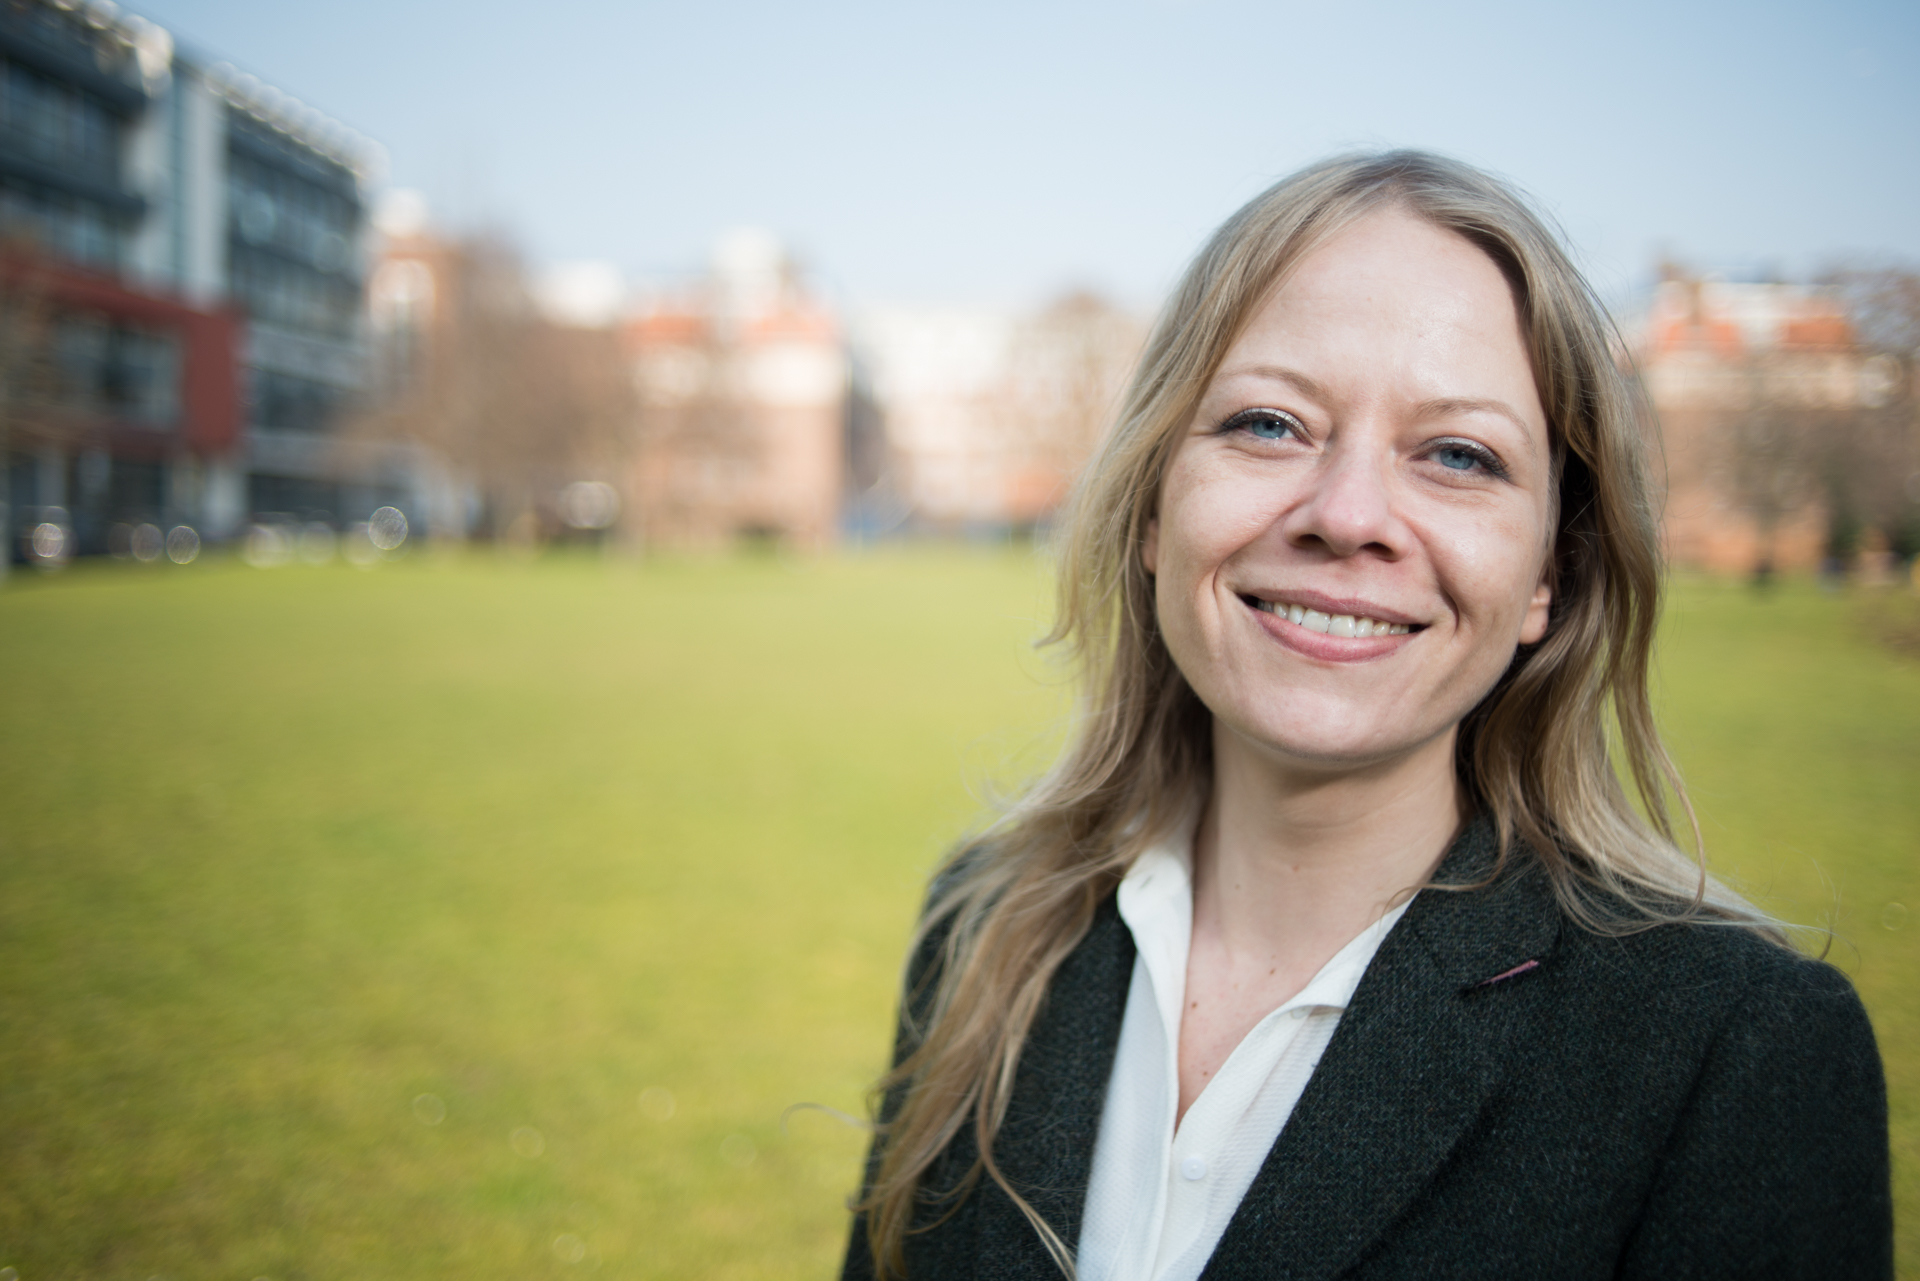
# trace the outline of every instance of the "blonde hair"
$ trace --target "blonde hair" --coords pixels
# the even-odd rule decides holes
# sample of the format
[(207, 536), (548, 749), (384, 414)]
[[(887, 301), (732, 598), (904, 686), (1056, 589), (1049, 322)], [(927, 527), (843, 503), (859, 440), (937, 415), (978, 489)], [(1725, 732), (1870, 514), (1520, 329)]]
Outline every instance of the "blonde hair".
[[(1138, 555), (1169, 460), (1221, 359), (1254, 310), (1299, 260), (1373, 210), (1395, 206), (1463, 236), (1489, 255), (1511, 282), (1550, 431), (1558, 498), (1551, 625), (1539, 645), (1525, 648), (1459, 728), (1456, 763), (1463, 790), (1493, 819), (1503, 868), (1517, 850), (1542, 865), (1567, 916), (1591, 930), (1621, 933), (1675, 920), (1702, 918), (1751, 925), (1778, 937), (1770, 920), (1716, 883), (1676, 843), (1668, 793), (1692, 822), (1681, 781), (1658, 737), (1649, 700), (1648, 669), (1661, 592), (1661, 562), (1642, 406), (1620, 364), (1607, 315), (1552, 233), (1508, 186), (1470, 166), (1424, 152), (1329, 158), (1282, 180), (1230, 217), (1194, 258), (1154, 327), (1110, 433), (1078, 482), (1065, 522), (1053, 642), (1065, 645), (1081, 677), (1073, 734), (1060, 759), (981, 840), (956, 853), (937, 879), (913, 949), (921, 981), (902, 997), (902, 1057), (878, 1086), (882, 1116), (869, 1186), (853, 1208), (864, 1213), (878, 1276), (902, 1274), (906, 1239), (930, 1209), (951, 1211), (986, 1176), (1019, 1206), (1068, 1276), (1072, 1251), (1003, 1176), (992, 1156), (1023, 1046), (1053, 976), (1139, 852), (1181, 820), (1208, 786), (1211, 717), (1177, 669), (1156, 627), (1152, 579)], [(979, 1157), (956, 1187), (937, 1197), (922, 1190), (922, 1178), (970, 1120)]]

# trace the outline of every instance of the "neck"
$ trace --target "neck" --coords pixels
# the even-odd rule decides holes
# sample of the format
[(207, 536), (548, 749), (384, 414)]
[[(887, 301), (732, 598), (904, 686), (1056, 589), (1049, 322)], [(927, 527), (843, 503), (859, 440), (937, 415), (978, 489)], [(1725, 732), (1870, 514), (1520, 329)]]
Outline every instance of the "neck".
[(1194, 845), (1195, 931), (1212, 936), (1229, 954), (1284, 956), (1310, 976), (1326, 959), (1427, 879), (1466, 818), (1453, 763), (1453, 730), (1395, 760), (1337, 772), (1278, 760), (1215, 722), (1213, 786)]

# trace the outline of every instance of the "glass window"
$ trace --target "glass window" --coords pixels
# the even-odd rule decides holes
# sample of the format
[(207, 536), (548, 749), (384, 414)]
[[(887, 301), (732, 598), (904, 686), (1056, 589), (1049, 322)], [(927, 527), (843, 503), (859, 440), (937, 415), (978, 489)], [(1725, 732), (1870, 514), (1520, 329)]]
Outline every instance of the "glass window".
[(182, 351), (178, 338), (170, 333), (122, 324), (97, 315), (70, 314), (58, 317), (51, 326), (51, 349), (56, 398), (67, 408), (78, 413), (165, 428), (175, 425), (180, 417), (179, 395)]
[(70, 166), (110, 180), (117, 180), (122, 122), (105, 103), (84, 92), (48, 78), (15, 62), (0, 63), (0, 129), (12, 145), (33, 156), (65, 167)]
[(127, 328), (113, 330), (105, 390), (110, 409), (120, 416), (154, 427), (172, 426), (179, 418), (180, 347), (173, 335)]
[(250, 397), (255, 425), (263, 428), (316, 434), (328, 432), (337, 424), (344, 397), (341, 390), (330, 385), (275, 371), (254, 369), (251, 376)]

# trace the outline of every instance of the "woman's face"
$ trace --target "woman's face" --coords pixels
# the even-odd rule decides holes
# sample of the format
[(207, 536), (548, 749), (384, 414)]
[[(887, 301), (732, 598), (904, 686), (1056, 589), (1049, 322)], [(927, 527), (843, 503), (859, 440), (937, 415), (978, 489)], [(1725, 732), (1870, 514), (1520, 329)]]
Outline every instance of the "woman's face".
[(1172, 657), (1222, 728), (1268, 756), (1322, 768), (1389, 761), (1447, 735), (1497, 681), (1520, 644), (1540, 641), (1549, 622), (1551, 503), (1548, 431), (1508, 282), (1493, 262), (1467, 240), (1398, 209), (1375, 212), (1308, 256), (1263, 304), (1230, 349), (1169, 465), (1143, 555), (1155, 579), (1157, 615)]

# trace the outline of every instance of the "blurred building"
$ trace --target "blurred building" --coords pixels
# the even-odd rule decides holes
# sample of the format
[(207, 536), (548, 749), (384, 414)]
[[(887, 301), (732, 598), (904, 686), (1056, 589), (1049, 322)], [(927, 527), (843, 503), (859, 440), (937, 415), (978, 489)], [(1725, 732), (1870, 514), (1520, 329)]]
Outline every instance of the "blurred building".
[(182, 56), (166, 31), (110, 4), (9, 0), (0, 5), (0, 320), (8, 377), (0, 394), (6, 487), (15, 528), (61, 508), (76, 551), (100, 550), (113, 522), (187, 523), (216, 538), (233, 534), (255, 512), (346, 521), (406, 496), (413, 474), (408, 457), (337, 448), (333, 431), (363, 386), (363, 190), (376, 150), (365, 140), (253, 78)]
[[(434, 232), (429, 223), (426, 202), (416, 191), (390, 191), (372, 221), (367, 292), (368, 332), (366, 390), (370, 409), (382, 416), (397, 407), (411, 411), (423, 403), (445, 411), (450, 400), (446, 381), (469, 371), (445, 369), (448, 348), (453, 344), (458, 302), (472, 275), (461, 246)], [(481, 498), (470, 482), (458, 481), (448, 468), (423, 462), (415, 469), (412, 516), (420, 525), (440, 536), (466, 537), (481, 517)], [(369, 417), (353, 423), (356, 446), (375, 447), (368, 438), (398, 439), (420, 434), (415, 425)]]
[(1678, 564), (1729, 572), (1749, 572), (1764, 561), (1777, 569), (1818, 566), (1826, 544), (1826, 515), (1814, 482), (1820, 434), (1838, 429), (1839, 415), (1876, 403), (1888, 393), (1888, 364), (1860, 348), (1839, 293), (1819, 286), (1703, 280), (1669, 265), (1634, 335), (1639, 371), (1663, 431), (1668, 488), (1664, 522), (1668, 554)]
[(916, 528), (935, 531), (993, 531), (1031, 527), (1048, 520), (1111, 420), (1145, 331), (1138, 318), (1086, 292), (1070, 294), (1033, 314), (1006, 310), (895, 306), (866, 309), (856, 319), (857, 348), (871, 371), (873, 393), (885, 426), (891, 469), (885, 481)]
[(1005, 385), (1016, 339), (1017, 317), (1008, 311), (928, 306), (877, 306), (860, 311), (855, 324), (859, 349), (872, 370), (873, 392), (882, 417), (889, 458), (887, 481), (899, 504), (899, 515), (921, 526), (945, 529), (992, 529), (1012, 524), (1014, 478), (1009, 463), (1014, 430), (1005, 409)]
[(836, 540), (849, 481), (852, 369), (839, 322), (829, 310), (808, 293), (780, 244), (764, 232), (739, 231), (720, 238), (707, 273), (699, 281), (661, 292), (629, 318), (624, 334), (641, 403), (626, 488), (625, 521), (630, 532), (649, 545), (718, 546), (740, 539), (767, 539), (814, 549)]

